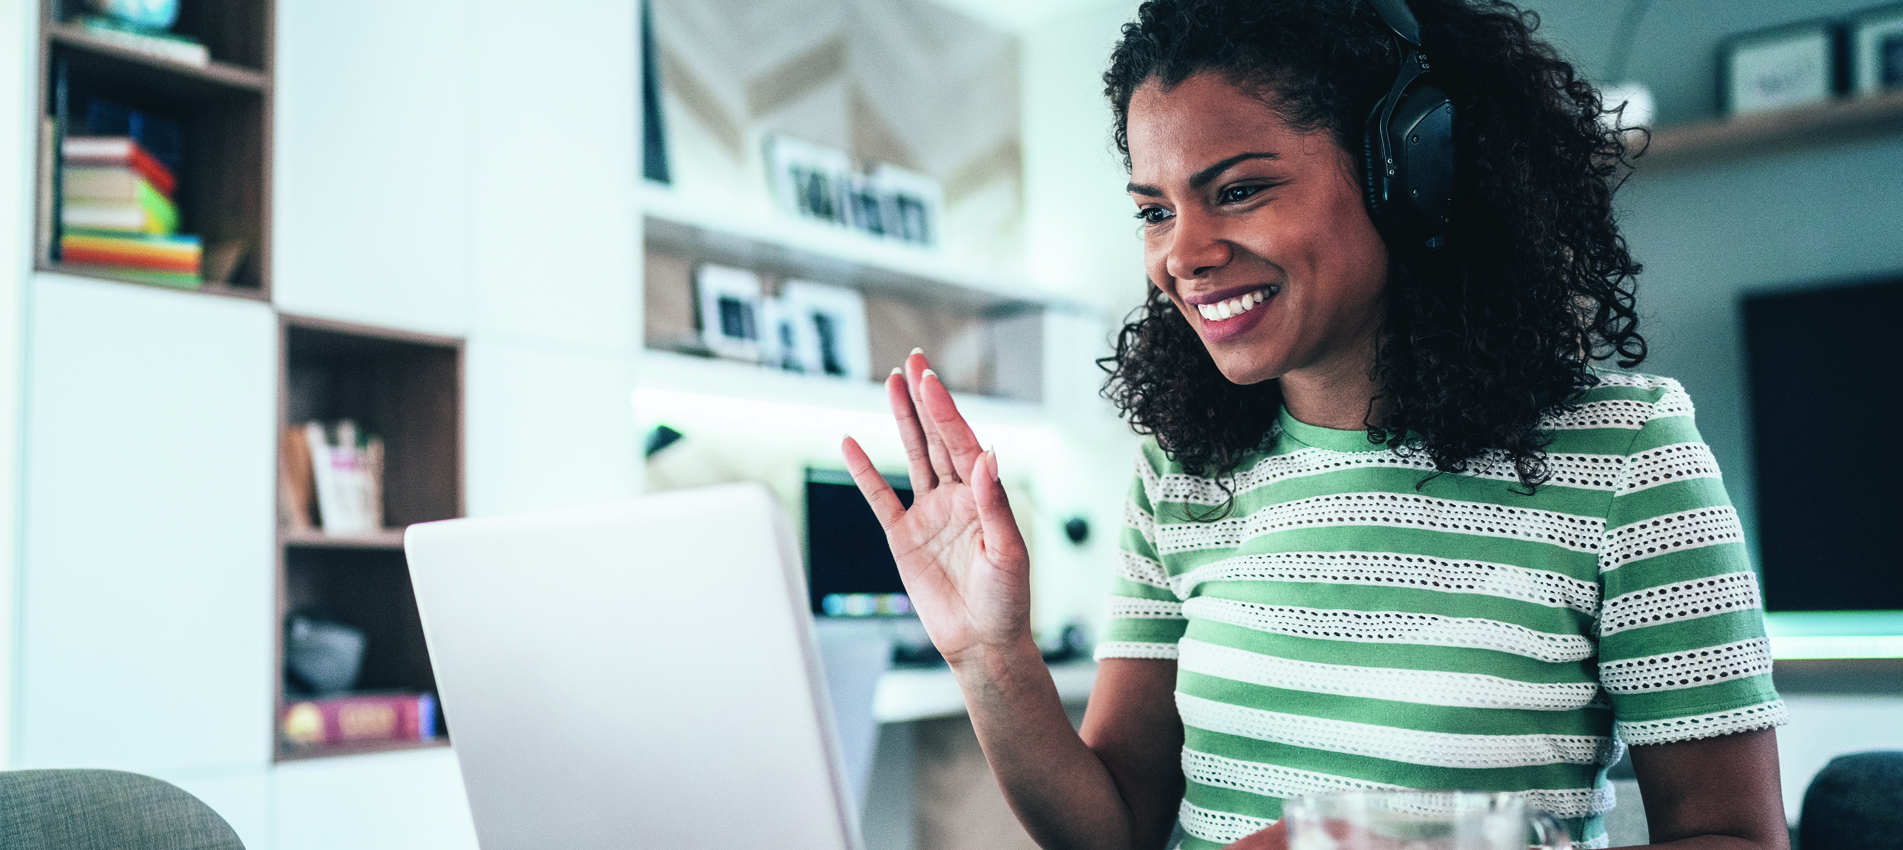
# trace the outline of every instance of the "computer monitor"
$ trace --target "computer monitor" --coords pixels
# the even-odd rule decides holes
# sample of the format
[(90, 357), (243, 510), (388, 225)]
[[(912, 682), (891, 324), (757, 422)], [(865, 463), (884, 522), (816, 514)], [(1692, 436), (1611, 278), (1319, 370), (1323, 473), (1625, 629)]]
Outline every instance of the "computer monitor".
[(1758, 539), (1766, 609), (1774, 612), (1903, 610), (1903, 557), (1892, 539), (1901, 499), (1894, 488), (1903, 472), (1903, 455), (1888, 447), (1887, 433), (1903, 416), (1903, 393), (1898, 393), (1892, 332), (1903, 307), (1903, 280), (1892, 279), (1756, 294), (1743, 300), (1755, 453)]
[[(811, 611), (816, 615), (833, 618), (890, 618), (915, 616), (882, 528), (871, 509), (846, 470), (814, 469), (806, 471), (805, 490), (806, 531)], [(903, 505), (909, 508), (914, 495), (906, 479), (886, 477)]]

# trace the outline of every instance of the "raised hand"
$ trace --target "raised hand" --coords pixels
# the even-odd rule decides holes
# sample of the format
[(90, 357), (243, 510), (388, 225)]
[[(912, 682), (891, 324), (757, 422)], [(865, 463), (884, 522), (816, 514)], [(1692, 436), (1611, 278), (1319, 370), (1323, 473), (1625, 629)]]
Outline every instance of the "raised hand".
[(911, 600), (937, 649), (954, 667), (989, 648), (1003, 648), (1029, 637), (1029, 556), (999, 481), (995, 453), (983, 450), (946, 388), (929, 368), (925, 356), (915, 350), (884, 384), (906, 452), (914, 498), (908, 511), (856, 442), (848, 436), (841, 446), (849, 471), (882, 525)]

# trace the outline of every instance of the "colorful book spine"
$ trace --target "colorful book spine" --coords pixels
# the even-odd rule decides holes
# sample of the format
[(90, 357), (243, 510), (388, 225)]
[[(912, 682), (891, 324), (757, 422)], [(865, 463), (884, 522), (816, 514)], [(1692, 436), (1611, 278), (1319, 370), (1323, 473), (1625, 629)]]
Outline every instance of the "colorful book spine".
[(171, 197), (176, 191), (176, 179), (173, 172), (131, 138), (120, 136), (68, 136), (61, 145), (61, 158), (65, 167), (114, 166), (130, 167), (144, 177), (162, 194)]
[(69, 229), (61, 237), (62, 256), (70, 262), (125, 266), (159, 271), (199, 273), (202, 248), (197, 236), (160, 236), (126, 235), (112, 232)]
[(69, 166), (64, 169), (63, 196), (69, 198), (80, 198), (115, 201), (137, 201), (145, 190), (169, 198), (169, 194), (158, 189), (140, 172), (129, 166)]
[(433, 740), (438, 737), (436, 699), (432, 693), (401, 693), (397, 694), (360, 694), (298, 701), (287, 706), (281, 724), (281, 732), (286, 741), (297, 747), (315, 747), (336, 744)]
[(135, 187), (136, 198), (129, 200), (112, 200), (79, 196), (68, 192), (63, 196), (62, 224), (67, 227), (166, 235), (177, 232), (179, 218), (176, 206), (147, 182), (140, 180)]

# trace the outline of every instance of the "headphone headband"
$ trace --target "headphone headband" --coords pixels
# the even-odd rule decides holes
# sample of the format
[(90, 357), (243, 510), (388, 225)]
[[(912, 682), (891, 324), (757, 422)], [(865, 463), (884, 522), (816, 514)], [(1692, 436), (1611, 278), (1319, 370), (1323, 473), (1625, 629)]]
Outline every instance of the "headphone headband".
[(1417, 49), (1421, 48), (1422, 44), (1419, 24), (1404, 0), (1370, 0), (1371, 5), (1383, 22), (1398, 38)]

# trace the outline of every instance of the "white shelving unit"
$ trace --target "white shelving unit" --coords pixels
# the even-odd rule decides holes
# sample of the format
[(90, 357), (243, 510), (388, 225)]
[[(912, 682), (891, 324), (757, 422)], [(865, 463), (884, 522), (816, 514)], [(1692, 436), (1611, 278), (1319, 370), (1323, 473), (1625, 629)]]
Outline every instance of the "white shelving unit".
[(1036, 288), (1020, 275), (971, 267), (936, 247), (924, 247), (882, 238), (826, 223), (799, 219), (776, 210), (716, 207), (685, 196), (662, 184), (643, 182), (642, 203), (647, 242), (681, 249), (708, 259), (742, 265), (764, 265), (878, 293), (883, 292), (947, 303), (991, 307), (1019, 304), (1058, 308), (1070, 307), (1038, 294)]

